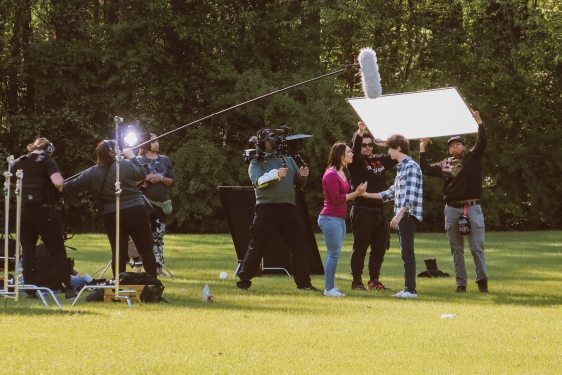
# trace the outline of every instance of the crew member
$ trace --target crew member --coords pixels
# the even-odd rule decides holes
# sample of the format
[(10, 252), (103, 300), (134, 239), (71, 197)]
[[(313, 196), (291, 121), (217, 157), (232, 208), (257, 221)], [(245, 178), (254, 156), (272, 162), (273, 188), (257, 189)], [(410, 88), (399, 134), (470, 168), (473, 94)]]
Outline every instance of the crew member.
[(238, 275), (240, 279), (237, 283), (238, 289), (247, 290), (252, 284), (251, 279), (256, 275), (268, 243), (276, 231), (279, 231), (289, 246), (292, 256), (292, 267), (297, 290), (319, 290), (311, 285), (311, 281), (306, 261), (304, 225), (297, 209), (295, 201), (295, 188), (301, 188), (305, 186), (309, 172), (307, 166), (299, 169), (295, 161), (290, 157), (284, 157), (287, 165), (283, 167), (282, 160), (275, 153), (273, 138), (274, 134), (269, 128), (263, 128), (257, 133), (258, 141), (257, 149), (258, 159), (251, 160), (249, 168), (249, 175), (255, 189), (256, 199), (255, 214), (253, 222), (250, 228), (251, 236), (251, 241), (240, 271)]
[[(139, 148), (139, 155), (137, 158), (140, 162), (147, 169), (147, 174), (143, 183), (147, 185), (140, 190), (153, 206), (155, 210), (150, 216), (153, 243), (153, 251), (155, 255), (157, 264), (157, 273), (162, 276), (166, 275), (161, 271), (164, 264), (164, 236), (166, 229), (166, 216), (172, 213), (172, 203), (167, 192), (175, 183), (175, 178), (173, 168), (170, 160), (167, 156), (159, 155), (159, 143), (157, 139), (150, 143), (150, 152)], [(157, 138), (156, 134), (151, 133), (151, 139)]]
[(64, 183), (63, 190), (64, 195), (73, 195), (80, 192), (89, 192), (95, 197), (101, 197), (102, 205), (102, 219), (112, 250), (112, 268), (114, 276), (125, 271), (128, 258), (128, 238), (132, 238), (141, 257), (145, 271), (155, 277), (157, 276), (155, 257), (152, 248), (152, 239), (149, 216), (144, 199), (135, 182), (143, 180), (146, 176), (145, 170), (135, 156), (131, 149), (122, 150), (125, 158), (120, 163), (119, 169), (120, 193), (119, 252), (119, 269), (115, 270), (116, 228), (116, 200), (115, 196), (116, 168), (115, 154), (118, 149), (115, 141), (104, 140), (97, 145), (96, 150), (98, 159), (96, 165), (83, 172), (76, 178)]
[(463, 235), (467, 235), (470, 248), (474, 262), (476, 274), (476, 282), (480, 292), (488, 293), (488, 281), (484, 248), (485, 229), (483, 213), (480, 203), (482, 192), (482, 169), (481, 162), (486, 146), (486, 138), (485, 127), (478, 112), (470, 110), (478, 125), (478, 133), (476, 145), (469, 151), (465, 152), (466, 148), (464, 142), (460, 136), (451, 137), (447, 143), (449, 152), (452, 156), (430, 166), (425, 153), (429, 138), (420, 139), (420, 165), (424, 175), (439, 177), (443, 180), (443, 188), (445, 205), (445, 226), (451, 251), (456, 277), (456, 292), (466, 292), (468, 278), (465, 266), (464, 251), (464, 239)]
[[(21, 196), (22, 201), (20, 234), (23, 257), (23, 277), (27, 285), (35, 285), (36, 266), (35, 262), (37, 241), (40, 236), (49, 253), (60, 290), (64, 291), (66, 298), (75, 298), (76, 294), (71, 286), (69, 265), (67, 261), (67, 256), (64, 244), (62, 225), (59, 213), (55, 208), (56, 194), (56, 189), (61, 190), (64, 181), (56, 162), (50, 156), (54, 151), (54, 147), (47, 138), (40, 137), (26, 147), (30, 153), (15, 160), (11, 168), (11, 183), (16, 184), (16, 170), (23, 170), (22, 189)], [(35, 291), (27, 291), (28, 298), (37, 298)]]
[[(389, 247), (390, 228), (382, 201), (374, 198), (376, 193), (386, 190), (386, 171), (396, 165), (398, 161), (393, 159), (387, 154), (373, 154), (375, 141), (373, 137), (366, 129), (366, 123), (358, 122), (358, 129), (353, 140), (353, 162), (348, 167), (353, 191), (361, 184), (367, 182), (367, 192), (355, 198), (350, 215), (354, 241), (350, 264), (353, 279), (351, 288), (355, 290), (383, 290), (387, 289), (379, 280), (380, 272), (386, 251)], [(371, 246), (368, 267), (370, 277), (366, 289), (363, 283), (362, 276), (366, 253), (369, 246)], [(386, 146), (385, 142), (375, 143), (379, 146)]]

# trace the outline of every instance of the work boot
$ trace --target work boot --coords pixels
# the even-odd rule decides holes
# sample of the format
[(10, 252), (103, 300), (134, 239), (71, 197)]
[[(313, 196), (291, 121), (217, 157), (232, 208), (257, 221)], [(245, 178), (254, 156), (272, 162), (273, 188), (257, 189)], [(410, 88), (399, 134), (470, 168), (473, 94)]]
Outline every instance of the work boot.
[(488, 286), (487, 279), (481, 279), (483, 280), (478, 280), (477, 282), (479, 289), (480, 292), (483, 293), (489, 293), (488, 288)]
[(438, 268), (436, 263), (436, 259), (426, 259), (428, 260), (424, 260), (425, 266), (426, 264), (426, 269), (431, 272), (432, 271), (438, 271)]
[(458, 285), (456, 288), (455, 292), (458, 293), (466, 293), (466, 286), (462, 286)]

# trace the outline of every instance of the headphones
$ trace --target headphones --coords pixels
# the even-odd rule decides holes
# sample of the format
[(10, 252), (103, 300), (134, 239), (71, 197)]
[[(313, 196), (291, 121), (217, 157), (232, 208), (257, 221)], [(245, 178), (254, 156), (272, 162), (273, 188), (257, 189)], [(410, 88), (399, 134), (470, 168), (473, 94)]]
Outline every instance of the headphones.
[(108, 147), (109, 151), (109, 155), (112, 159), (113, 158), (116, 156), (115, 149), (112, 145), (111, 141), (107, 140), (103, 140), (104, 144)]
[(258, 131), (257, 136), (257, 147), (260, 151), (264, 152), (265, 150), (266, 144), (265, 146), (266, 140), (268, 140), (273, 134), (273, 132), (268, 128), (263, 128)]
[(54, 151), (54, 145), (51, 143), (47, 143), (44, 150), (47, 154), (51, 155)]

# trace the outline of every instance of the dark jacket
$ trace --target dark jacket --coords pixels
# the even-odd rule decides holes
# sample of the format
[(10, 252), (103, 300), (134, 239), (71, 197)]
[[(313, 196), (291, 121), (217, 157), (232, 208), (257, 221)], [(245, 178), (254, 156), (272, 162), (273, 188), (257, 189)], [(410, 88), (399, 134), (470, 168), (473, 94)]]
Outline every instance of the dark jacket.
[[(355, 191), (358, 185), (368, 181), (367, 189), (367, 193), (378, 193), (387, 189), (386, 174), (387, 170), (397, 165), (397, 160), (392, 160), (388, 154), (373, 154), (369, 157), (362, 156), (361, 152), (363, 137), (356, 133), (353, 143), (353, 162), (347, 166), (350, 176), (352, 190)], [(354, 201), (355, 205), (371, 207), (383, 207), (383, 200), (358, 197)]]
[(481, 162), (486, 146), (486, 135), (484, 123), (478, 126), (478, 136), (477, 141), (474, 147), (460, 158), (462, 169), (455, 178), (452, 174), (452, 163), (455, 158), (449, 157), (438, 163), (429, 165), (425, 152), (420, 152), (420, 166), (424, 175), (441, 178), (443, 182), (444, 201), (462, 201), (470, 199), (480, 199), (482, 194), (482, 169)]
[[(89, 192), (96, 200), (100, 195), (104, 178), (107, 172), (107, 178), (103, 188), (102, 199), (104, 203), (115, 201), (116, 164), (114, 161), (110, 166), (108, 170), (106, 165), (96, 166), (91, 167), (74, 179), (64, 183), (63, 190), (63, 195), (73, 195), (80, 192)], [(122, 191), (120, 195), (120, 201), (126, 201), (130, 200), (143, 197), (135, 182), (144, 180), (146, 176), (144, 168), (136, 158), (130, 159), (125, 159), (121, 161), (119, 170), (120, 174), (119, 178)]]

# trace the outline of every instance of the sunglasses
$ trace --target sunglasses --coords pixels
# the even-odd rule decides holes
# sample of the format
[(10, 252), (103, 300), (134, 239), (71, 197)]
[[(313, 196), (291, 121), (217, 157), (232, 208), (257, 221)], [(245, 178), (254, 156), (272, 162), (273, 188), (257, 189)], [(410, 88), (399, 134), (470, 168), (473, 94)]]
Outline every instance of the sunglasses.
[(366, 147), (373, 148), (374, 144), (372, 143), (362, 143), (362, 148), (368, 148)]

